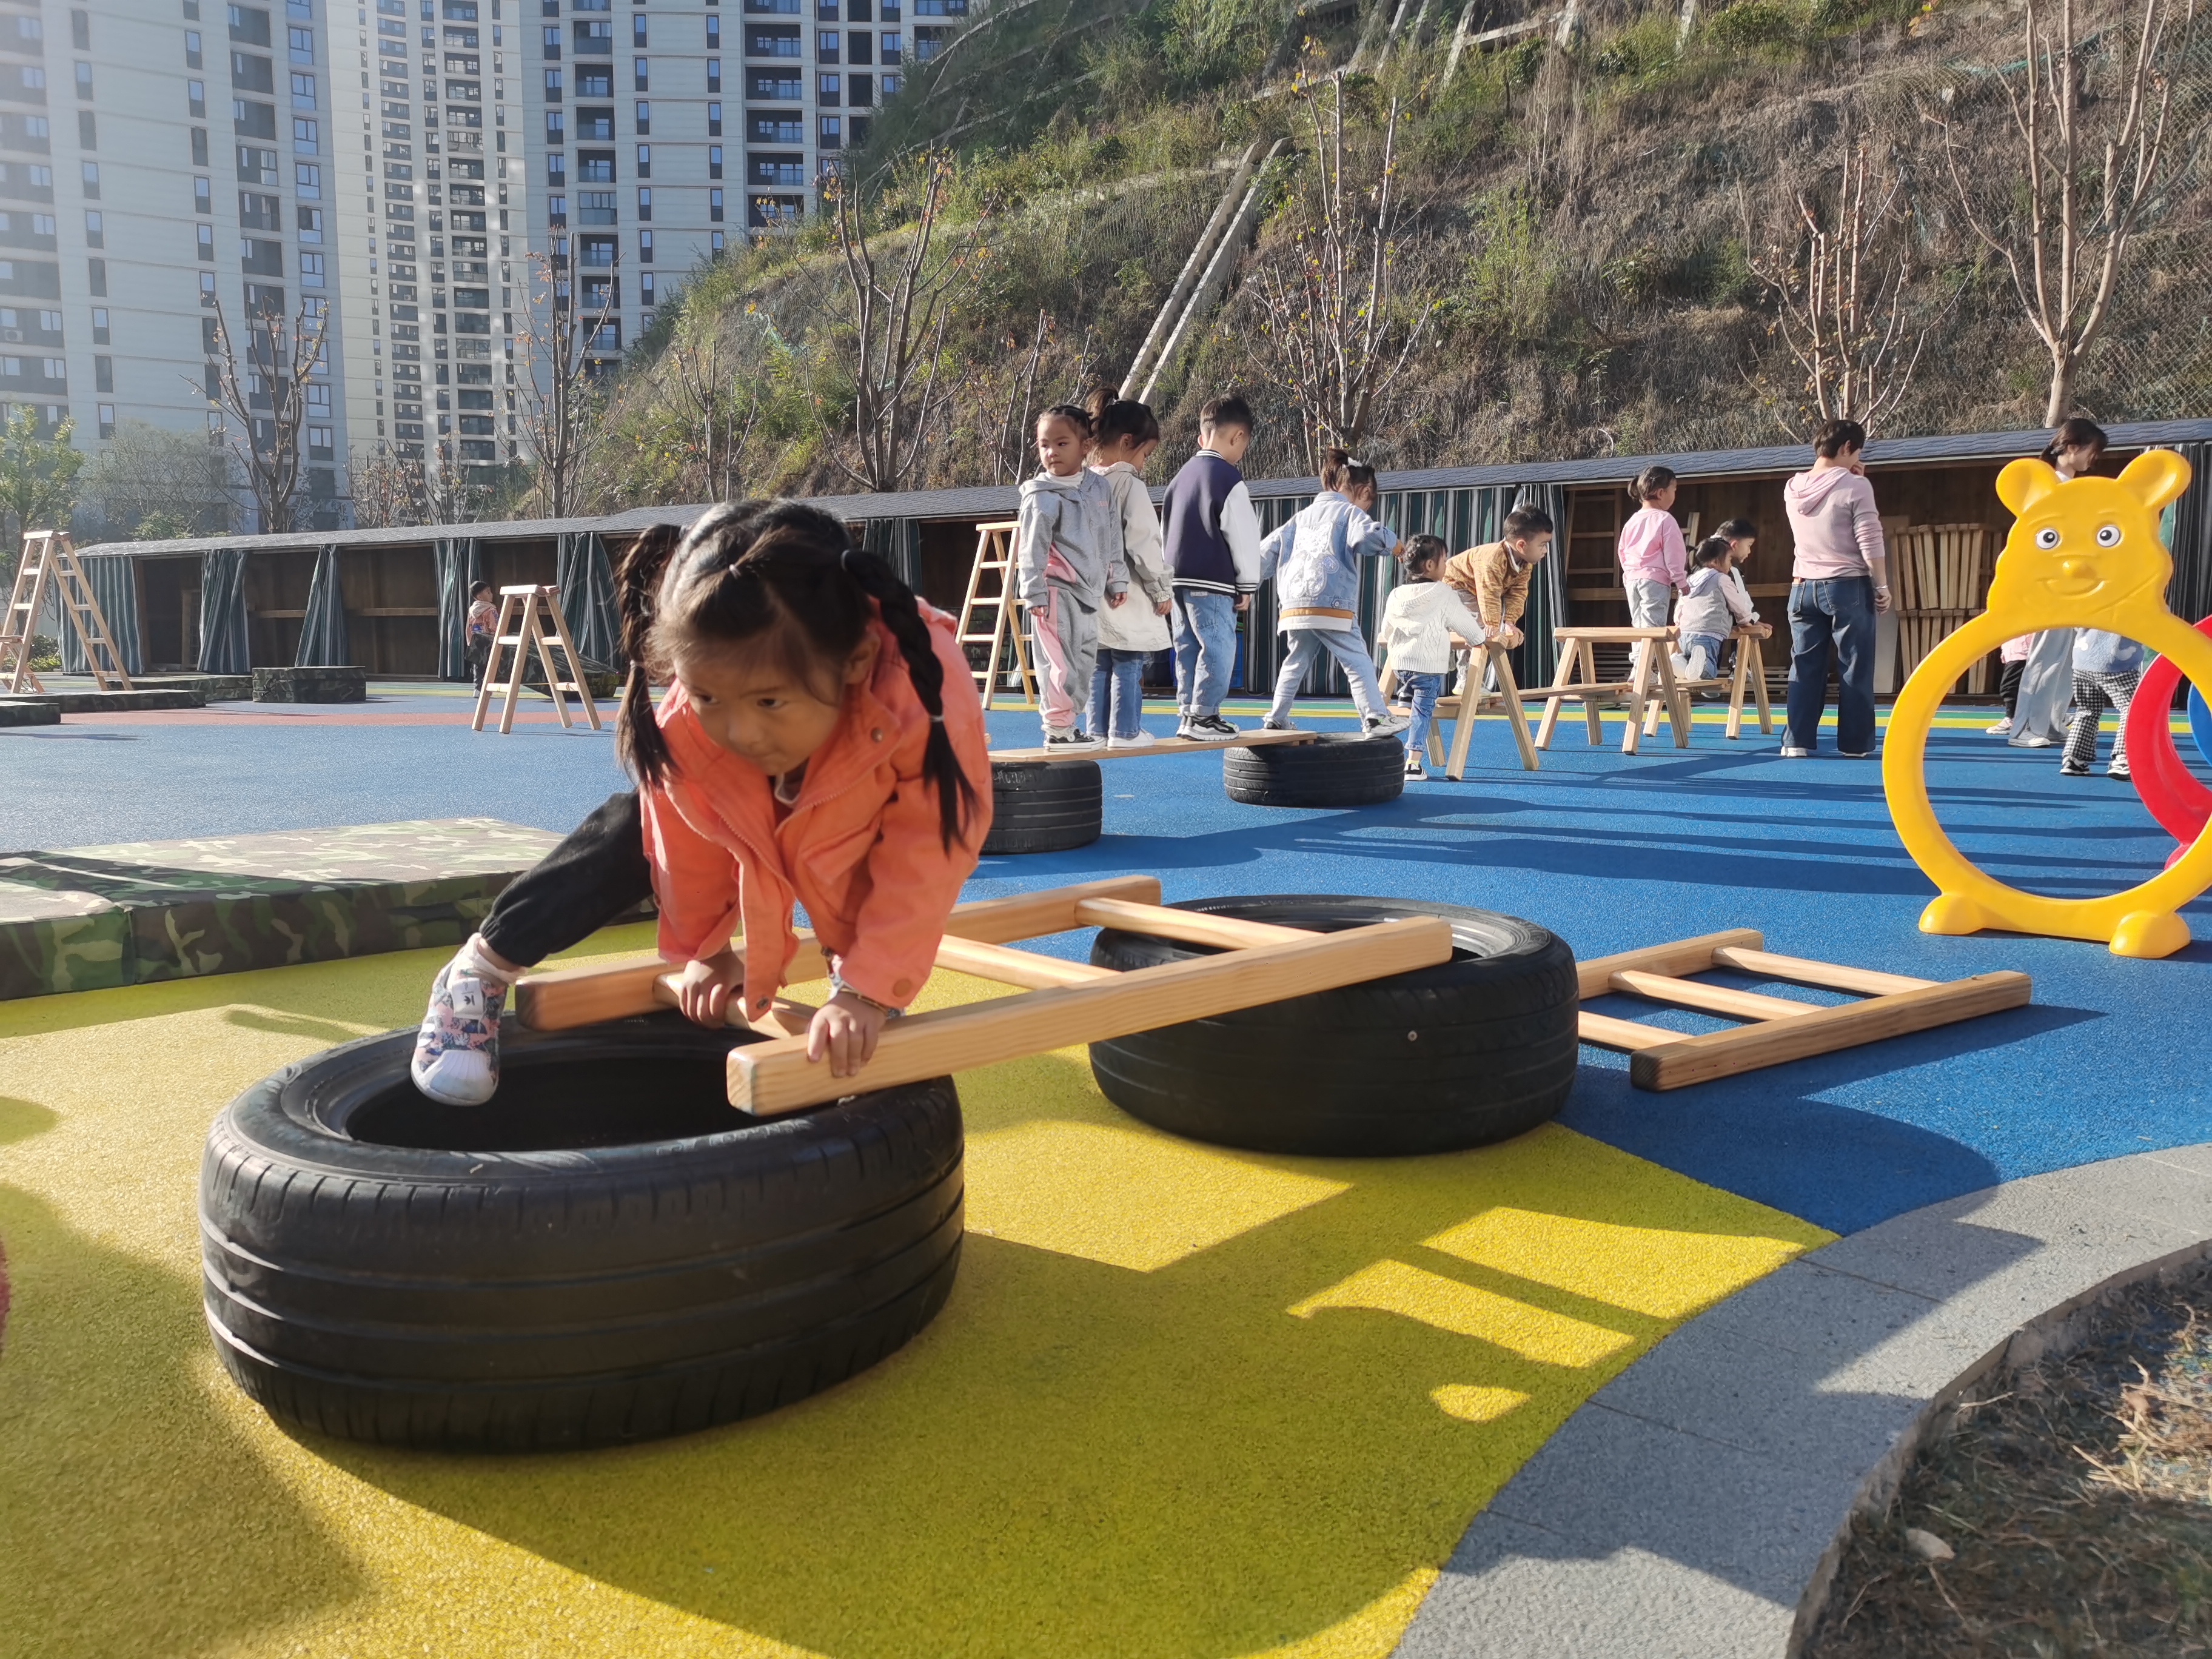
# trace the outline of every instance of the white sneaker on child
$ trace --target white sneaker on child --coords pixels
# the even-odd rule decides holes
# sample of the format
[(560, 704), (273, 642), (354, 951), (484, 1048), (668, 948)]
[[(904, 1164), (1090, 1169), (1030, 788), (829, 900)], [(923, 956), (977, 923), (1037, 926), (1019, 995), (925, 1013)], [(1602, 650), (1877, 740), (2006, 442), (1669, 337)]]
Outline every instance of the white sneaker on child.
[(1366, 719), (1364, 725), (1365, 734), (1370, 738), (1393, 736), (1401, 733), (1408, 728), (1411, 723), (1410, 715), (1396, 713), (1390, 713), (1382, 716)]
[(1106, 747), (1104, 740), (1072, 728), (1046, 728), (1044, 744), (1046, 748), (1080, 752)]
[(1154, 745), (1158, 740), (1153, 735), (1140, 728), (1135, 734), (1126, 737), (1117, 735), (1109, 738), (1107, 745), (1109, 750), (1138, 749)]
[(2014, 724), (2010, 716), (2000, 719), (1985, 728), (1985, 734), (1998, 736), (2008, 736), (2011, 732)]
[(499, 1084), (498, 1025), (508, 988), (504, 982), (483, 977), (456, 957), (435, 978), (410, 1064), (410, 1075), (420, 1093), (452, 1106), (477, 1106), (490, 1101)]

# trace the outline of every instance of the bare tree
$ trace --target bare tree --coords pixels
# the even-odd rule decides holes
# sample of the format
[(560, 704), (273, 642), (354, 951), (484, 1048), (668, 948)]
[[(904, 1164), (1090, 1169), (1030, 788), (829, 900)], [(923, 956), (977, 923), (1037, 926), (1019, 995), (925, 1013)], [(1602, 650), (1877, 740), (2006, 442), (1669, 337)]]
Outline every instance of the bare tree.
[(126, 419), (87, 466), (82, 478), (84, 501), (98, 512), (110, 538), (137, 537), (140, 526), (158, 518), (184, 526), (181, 534), (224, 534), (232, 528), (236, 507), (235, 480), (228, 449), (211, 445), (204, 430), (178, 430)]
[[(2130, 55), (2120, 64), (2124, 84), (2090, 100), (2083, 67), (2095, 41), (2076, 40), (2074, 0), (2057, 0), (2056, 27), (2047, 27), (2034, 0), (2027, 0), (2025, 90), (2001, 80), (2021, 143), (2018, 172), (2000, 172), (1986, 144), (1967, 148), (1948, 122), (1941, 122), (1953, 182), (1966, 217), (1979, 239), (2005, 262), (2027, 319), (2049, 355), (2051, 373), (2044, 423), (2055, 425), (2069, 413), (2079, 364), (2106, 322), (2125, 256), (2166, 162), (2172, 83), (2162, 65), (2171, 12), (2169, 0), (2143, 0)], [(1994, 209), (1972, 180), (2002, 179)], [(2185, 40), (2193, 21), (2193, 0), (2183, 0), (2182, 33)]]
[(948, 234), (943, 222), (953, 169), (948, 159), (928, 158), (919, 180), (920, 203), (913, 222), (889, 241), (904, 240), (895, 263), (871, 240), (866, 213), (853, 190), (835, 178), (824, 183), (835, 243), (843, 262), (842, 321), (849, 332), (846, 368), (850, 378), (852, 435), (829, 448), (834, 463), (870, 491), (890, 491), (904, 487), (933, 435), (933, 419), (951, 392), (939, 393), (938, 377), (945, 335), (953, 311), (974, 281), (980, 253), (975, 231)]
[(537, 290), (524, 322), (525, 377), (522, 383), (523, 423), (536, 468), (532, 490), (541, 516), (562, 519), (580, 511), (586, 465), (603, 432), (599, 340), (614, 315), (615, 289), (611, 280), (595, 311), (580, 307), (566, 265), (556, 267), (553, 257), (533, 251), (528, 255)]
[(425, 522), (426, 507), (422, 463), (403, 457), (389, 441), (380, 441), (370, 448), (357, 449), (348, 463), (348, 483), (356, 526), (363, 528), (413, 526)]
[(757, 381), (733, 373), (727, 356), (705, 325), (686, 327), (663, 353), (659, 366), (679, 440), (682, 487), (694, 489), (696, 500), (734, 500), (741, 491), (746, 451), (764, 412)]
[(224, 415), (228, 441), (239, 461), (258, 511), (260, 530), (268, 533), (295, 529), (301, 465), (301, 434), (307, 410), (307, 391), (314, 368), (324, 358), (328, 310), (304, 306), (295, 323), (275, 309), (257, 309), (247, 315), (243, 343), (234, 339), (219, 301), (215, 308), (216, 388), (211, 401)]
[(1739, 197), (1751, 270), (1769, 289), (1778, 310), (1776, 326), (1784, 347), (1803, 376), (1802, 406), (1782, 417), (1792, 433), (1802, 433), (1808, 411), (1822, 420), (1850, 418), (1873, 429), (1900, 404), (1909, 389), (1933, 323), (1914, 328), (1906, 297), (1913, 277), (1905, 176), (1891, 157), (1876, 166), (1866, 138), (1847, 138), (1838, 146), (1842, 157), (1832, 198), (1800, 185), (1792, 190), (1799, 228), (1790, 241), (1760, 251), (1747, 195)]
[(1405, 210), (1397, 186), (1395, 142), (1401, 111), (1394, 96), (1382, 129), (1380, 154), (1370, 165), (1346, 154), (1343, 76), (1329, 76), (1325, 100), (1312, 77), (1301, 75), (1295, 88), (1306, 106), (1318, 176), (1291, 211), (1291, 258), (1261, 267), (1253, 285), (1260, 315), (1260, 355), (1298, 412), (1306, 459), (1317, 471), (1324, 448), (1358, 447), (1374, 429), (1377, 412), (1410, 366), (1431, 310), (1420, 295), (1401, 294), (1397, 240)]

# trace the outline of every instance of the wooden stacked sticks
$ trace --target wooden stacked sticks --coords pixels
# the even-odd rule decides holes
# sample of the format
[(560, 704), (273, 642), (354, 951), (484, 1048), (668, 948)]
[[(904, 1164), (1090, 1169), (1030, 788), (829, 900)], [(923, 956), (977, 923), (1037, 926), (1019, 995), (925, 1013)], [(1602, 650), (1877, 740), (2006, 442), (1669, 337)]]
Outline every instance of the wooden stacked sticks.
[[(1978, 523), (1916, 526), (1907, 530), (1896, 553), (1894, 576), (1899, 617), (1895, 683), (1900, 684), (1942, 639), (1982, 611), (1988, 578), (1988, 526)], [(1967, 673), (1966, 690), (1971, 694), (1985, 694), (1993, 689), (1990, 660), (1985, 657)]]

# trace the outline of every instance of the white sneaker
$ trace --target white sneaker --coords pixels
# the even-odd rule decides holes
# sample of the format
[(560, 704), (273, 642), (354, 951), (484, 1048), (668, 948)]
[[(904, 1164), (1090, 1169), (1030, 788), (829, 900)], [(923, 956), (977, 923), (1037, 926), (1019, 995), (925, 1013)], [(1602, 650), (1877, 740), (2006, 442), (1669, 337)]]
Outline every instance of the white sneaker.
[(1134, 734), (1127, 737), (1115, 736), (1109, 738), (1107, 745), (1109, 749), (1119, 750), (1144, 748), (1155, 745), (1158, 739), (1147, 732), (1140, 729)]
[(1809, 757), (1811, 751), (1806, 748), (1785, 745), (1779, 750), (1780, 757), (1785, 758), (1798, 758)]
[(2029, 733), (2012, 737), (2009, 740), (2009, 745), (2030, 749), (2045, 749), (2053, 746), (2052, 739), (2037, 733)]
[(1380, 717), (1367, 719), (1364, 726), (1365, 734), (1370, 738), (1393, 736), (1401, 733), (1408, 728), (1411, 723), (1410, 716), (1395, 713), (1390, 713)]
[(1292, 721), (1286, 720), (1279, 721), (1272, 719), (1263, 720), (1261, 729), (1267, 731), (1297, 731), (1300, 729)]
[(2008, 736), (2012, 730), (2013, 722), (2009, 716), (2000, 719), (1985, 728), (1985, 734), (1998, 736)]
[(1044, 746), (1050, 750), (1079, 752), (1103, 748), (1108, 745), (1101, 739), (1071, 728), (1061, 730), (1046, 728)]
[(499, 1084), (499, 1024), (508, 987), (459, 969), (458, 963), (448, 963), (436, 976), (410, 1062), (410, 1075), (419, 1092), (444, 1104), (466, 1107), (483, 1104), (492, 1099)]

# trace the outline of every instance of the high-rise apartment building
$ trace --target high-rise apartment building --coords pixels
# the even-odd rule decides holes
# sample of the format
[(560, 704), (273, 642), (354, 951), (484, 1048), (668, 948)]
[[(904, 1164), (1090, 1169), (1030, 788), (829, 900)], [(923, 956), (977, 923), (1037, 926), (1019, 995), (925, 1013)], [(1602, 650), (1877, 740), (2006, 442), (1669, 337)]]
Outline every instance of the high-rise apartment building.
[(350, 428), (359, 447), (381, 446), (437, 473), (506, 464), (522, 452), (517, 416), (518, 310), (529, 303), (528, 235), (523, 202), (521, 0), (355, 0), (333, 23), (332, 58), (345, 103), (334, 160), (337, 247), (349, 320), (344, 375)]
[(323, 0), (276, 0), (228, 5), (218, 0), (89, 0), (79, 4), (0, 0), (0, 402), (36, 408), (43, 425), (73, 418), (80, 447), (93, 449), (125, 419), (229, 436), (210, 403), (218, 310), (242, 343), (244, 319), (258, 310), (328, 317), (326, 347), (304, 387), (303, 481), (313, 517), (336, 523), (349, 429), (340, 364), (350, 337), (332, 256), (331, 110)]

